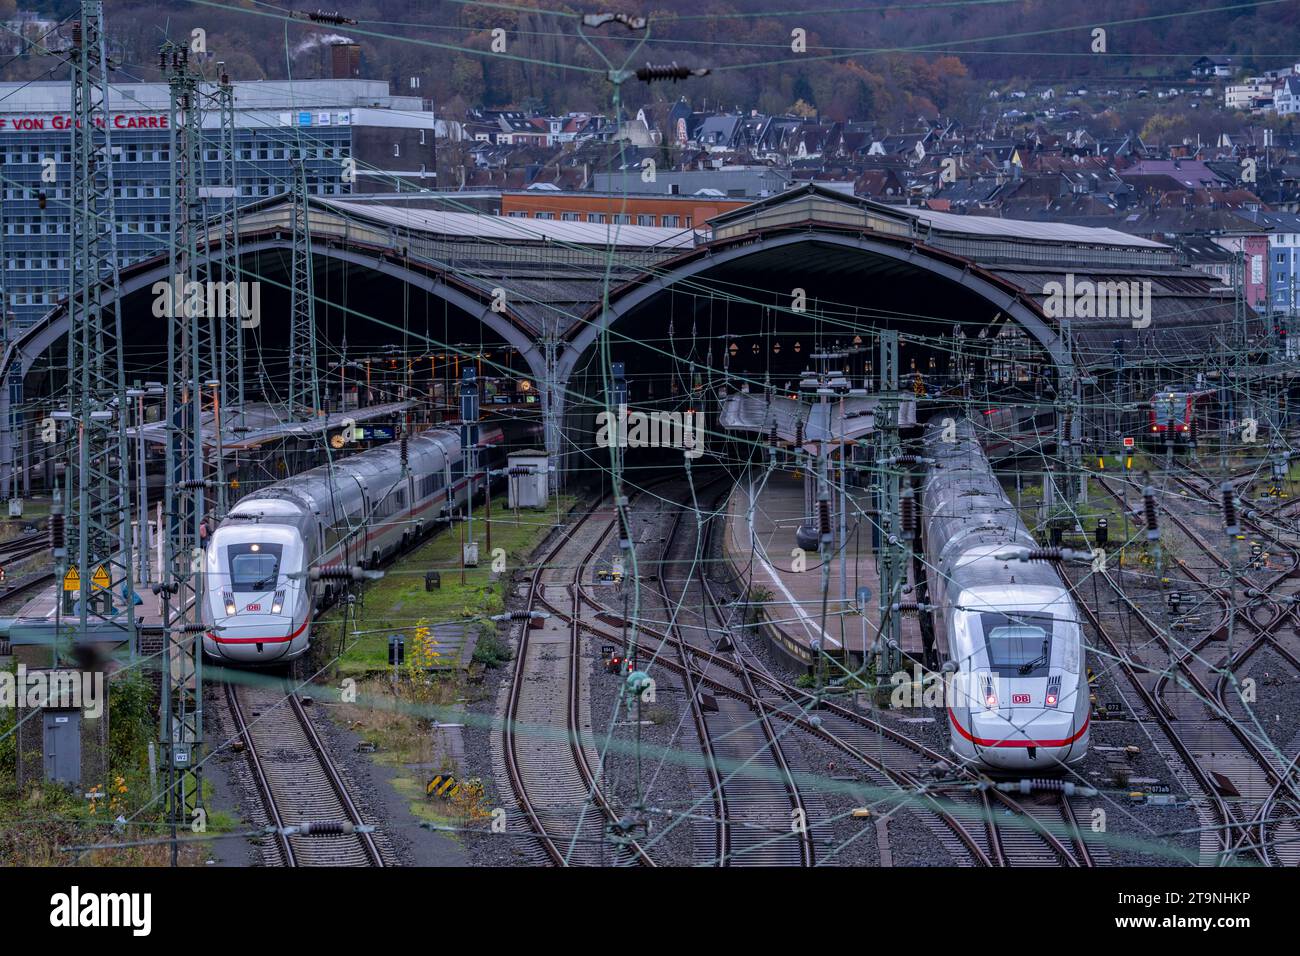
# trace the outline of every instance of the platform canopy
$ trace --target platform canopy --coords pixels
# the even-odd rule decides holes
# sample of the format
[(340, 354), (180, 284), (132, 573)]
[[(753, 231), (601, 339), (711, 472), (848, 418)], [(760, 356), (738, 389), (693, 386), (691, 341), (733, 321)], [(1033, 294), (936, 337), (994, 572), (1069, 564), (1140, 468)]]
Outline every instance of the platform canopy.
[[(792, 399), (784, 395), (769, 397), (763, 393), (739, 392), (726, 397), (722, 403), (718, 421), (720, 427), (732, 431), (744, 431), (768, 434), (774, 424), (778, 439), (793, 444), (796, 439), (796, 422), (803, 420), (804, 449), (814, 445), (856, 441), (873, 433), (875, 429), (875, 412), (882, 399), (881, 395), (831, 397), (825, 402), (818, 400)], [(910, 394), (901, 394), (895, 399), (899, 401), (898, 420), (901, 428), (916, 425), (916, 402)]]
[[(395, 418), (416, 405), (413, 401), (401, 401), (370, 406), (322, 415), (303, 421), (289, 420), (271, 406), (258, 403), (249, 404), (239, 425), (227, 420), (222, 422), (222, 449), (225, 454), (248, 450), (269, 442), (330, 432), (342, 428), (347, 424), (354, 424), (385, 418)], [(145, 440), (156, 444), (165, 445), (168, 432), (164, 421), (145, 424), (142, 429)], [(204, 445), (211, 448), (214, 444), (213, 414), (206, 411), (203, 421)], [(137, 428), (128, 428), (128, 437), (135, 440)]]

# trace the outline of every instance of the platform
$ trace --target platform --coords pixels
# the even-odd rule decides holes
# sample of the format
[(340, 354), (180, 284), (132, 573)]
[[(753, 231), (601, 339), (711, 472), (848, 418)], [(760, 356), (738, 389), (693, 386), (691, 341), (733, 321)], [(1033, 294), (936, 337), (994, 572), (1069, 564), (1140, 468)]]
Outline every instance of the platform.
[[(817, 552), (808, 552), (804, 571), (794, 571), (795, 530), (803, 519), (804, 494), (803, 479), (787, 471), (753, 472), (755, 504), (751, 531), (749, 516), (750, 485), (743, 479), (731, 499), (726, 520), (724, 555), (741, 589), (762, 588), (772, 595), (764, 617), (768, 623), (764, 630), (776, 649), (800, 664), (810, 664), (814, 658), (808, 647), (816, 639), (834, 656), (861, 661), (865, 647), (873, 647), (878, 626), (879, 574), (872, 543), (869, 513), (870, 497), (864, 488), (847, 489), (849, 502), (843, 575), (839, 555), (831, 556), (824, 618), (821, 562)], [(912, 614), (902, 619), (902, 645), (905, 651), (920, 655), (922, 646), (918, 619)], [(863, 616), (854, 599), (860, 586), (872, 591)]]
[[(8, 641), (26, 663), (35, 663), (27, 649), (48, 648), (58, 635), (66, 640), (70, 627), (78, 624), (79, 615), (58, 612), (58, 600), (63, 591), (57, 582), (44, 589), (22, 606), (15, 616), (3, 621)], [(148, 648), (160, 644), (163, 633), (161, 598), (146, 587), (136, 588), (142, 603), (134, 606), (134, 614), (138, 627), (140, 648)], [(114, 620), (92, 617), (87, 633), (78, 635), (78, 642), (90, 642), (100, 644), (118, 644), (125, 640), (125, 625), (119, 625)]]

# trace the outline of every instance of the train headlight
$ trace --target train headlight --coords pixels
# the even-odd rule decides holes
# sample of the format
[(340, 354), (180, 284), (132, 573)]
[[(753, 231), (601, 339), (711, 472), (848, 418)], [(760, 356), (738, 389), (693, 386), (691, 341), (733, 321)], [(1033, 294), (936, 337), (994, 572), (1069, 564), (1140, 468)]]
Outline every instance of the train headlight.
[(285, 593), (282, 589), (279, 591), (275, 592), (271, 608), (271, 614), (280, 614), (282, 610), (284, 601)]
[(237, 610), (232, 593), (227, 591), (223, 593), (223, 600), (227, 616), (234, 616)]
[(988, 694), (985, 698), (985, 704), (987, 709), (996, 709), (998, 705), (997, 697), (993, 694)]
[(1055, 676), (1049, 677), (1044, 701), (1046, 708), (1054, 708), (1058, 705), (1061, 682), (1060, 674)]

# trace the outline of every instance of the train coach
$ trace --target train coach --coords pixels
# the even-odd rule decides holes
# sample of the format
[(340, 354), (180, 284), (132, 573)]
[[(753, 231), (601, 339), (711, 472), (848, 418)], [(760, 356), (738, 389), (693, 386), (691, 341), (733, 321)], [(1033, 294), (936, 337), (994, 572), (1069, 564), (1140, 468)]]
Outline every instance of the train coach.
[(969, 420), (960, 420), (954, 436), (950, 419), (934, 419), (924, 433), (925, 456), (934, 459), (923, 485), (924, 539), (935, 625), (947, 638), (947, 709), (950, 750), (960, 759), (991, 772), (1044, 772), (1080, 761), (1087, 753), (1090, 710), (1080, 618), (1074, 602), (1052, 563), (1018, 560), (1007, 553), (1039, 547), (1001, 488)]
[(1155, 445), (1163, 442), (1170, 431), (1183, 440), (1215, 433), (1222, 423), (1217, 391), (1187, 387), (1171, 387), (1157, 392), (1151, 397), (1148, 418), (1149, 432), (1154, 436), (1160, 436), (1158, 441), (1153, 440), (1151, 444)]
[(314, 610), (332, 598), (332, 582), (310, 581), (305, 571), (329, 565), (358, 565), (373, 568), (427, 533), (466, 504), (474, 477), (474, 491), (481, 491), (483, 471), (505, 465), (507, 435), (500, 425), (481, 428), (477, 475), (468, 476), (458, 431), (433, 428), (408, 439), (404, 466), (399, 442), (393, 442), (278, 482), (238, 502), (213, 532), (206, 548), (203, 589), (204, 653), (224, 663), (258, 666), (284, 664), (304, 654), (310, 645)]

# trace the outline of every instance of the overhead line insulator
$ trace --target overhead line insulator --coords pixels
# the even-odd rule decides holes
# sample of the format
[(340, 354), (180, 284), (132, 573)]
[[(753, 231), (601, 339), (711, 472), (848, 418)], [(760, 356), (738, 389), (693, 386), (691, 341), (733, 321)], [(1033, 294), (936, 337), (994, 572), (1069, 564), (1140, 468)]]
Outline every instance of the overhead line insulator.
[(916, 503), (912, 493), (909, 488), (901, 497), (901, 527), (904, 537), (909, 539), (915, 537), (916, 523)]
[(1152, 541), (1159, 540), (1159, 531), (1155, 500), (1154, 488), (1149, 484), (1150, 478), (1149, 474), (1144, 473), (1145, 484), (1143, 489), (1144, 513), (1147, 530), (1147, 538)]
[(336, 25), (357, 25), (357, 20), (347, 17), (336, 11), (327, 12), (319, 10), (313, 11), (290, 11), (289, 17), (321, 24)]
[(832, 539), (832, 530), (830, 506), (830, 501), (825, 497), (818, 499), (818, 511), (819, 531), (822, 542), (830, 542)]
[(1221, 487), (1223, 517), (1225, 528), (1228, 534), (1234, 536), (1239, 533), (1236, 508), (1235, 493), (1230, 483), (1226, 483)]
[(310, 569), (308, 575), (311, 580), (342, 580), (363, 581), (379, 573), (377, 572), (368, 572), (359, 566), (353, 565), (331, 565)]
[(61, 512), (51, 513), (49, 517), (48, 531), (51, 549), (57, 553), (66, 549), (65, 517)]
[(690, 68), (674, 63), (664, 65), (654, 65), (648, 63), (634, 72), (637, 78), (646, 83), (668, 80), (675, 82), (693, 77), (707, 76), (711, 72), (709, 68)]

